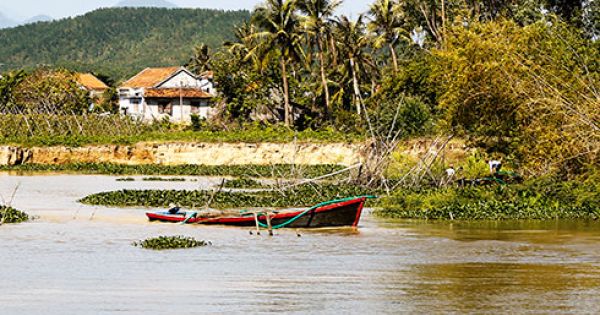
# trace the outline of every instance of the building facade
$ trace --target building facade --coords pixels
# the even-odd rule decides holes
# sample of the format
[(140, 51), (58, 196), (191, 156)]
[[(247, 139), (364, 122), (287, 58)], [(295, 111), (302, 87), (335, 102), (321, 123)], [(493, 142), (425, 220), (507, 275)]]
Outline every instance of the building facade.
[(197, 115), (202, 118), (208, 118), (211, 110), (211, 101), (215, 95), (215, 91), (211, 73), (198, 77), (183, 67), (170, 67), (166, 68), (147, 68), (122, 84), (119, 88), (119, 101), (121, 113), (147, 121), (161, 120), (166, 118), (173, 122), (189, 122), (192, 115)]

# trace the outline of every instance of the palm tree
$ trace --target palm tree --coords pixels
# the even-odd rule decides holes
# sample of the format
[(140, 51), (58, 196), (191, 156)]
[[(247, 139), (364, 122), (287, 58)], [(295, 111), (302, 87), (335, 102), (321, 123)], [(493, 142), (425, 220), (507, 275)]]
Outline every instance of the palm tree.
[(351, 77), (354, 94), (354, 99), (357, 113), (360, 117), (362, 110), (362, 96), (360, 90), (359, 74), (364, 73), (367, 66), (372, 65), (372, 61), (369, 55), (364, 51), (370, 46), (370, 40), (366, 32), (366, 26), (363, 20), (363, 15), (360, 15), (356, 21), (351, 21), (347, 16), (341, 16), (335, 20), (335, 29), (336, 35), (339, 40), (337, 43), (337, 49), (343, 57), (349, 61), (346, 66)]
[(207, 45), (203, 43), (199, 45), (195, 46), (193, 50), (193, 54), (188, 64), (188, 65), (193, 72), (197, 74), (200, 74), (206, 71), (211, 70), (210, 63), (211, 56), (210, 55), (210, 51)]
[(370, 31), (376, 34), (375, 43), (375, 47), (381, 47), (386, 42), (388, 46), (393, 60), (394, 71), (398, 71), (398, 64), (396, 52), (394, 47), (402, 37), (406, 37), (407, 32), (403, 28), (402, 20), (400, 18), (395, 12), (397, 4), (395, 0), (378, 0), (371, 5), (369, 13), (371, 16), (371, 20), (368, 25)]
[(252, 35), (252, 37), (263, 39), (263, 47), (268, 47), (278, 51), (284, 92), (285, 125), (290, 126), (293, 124), (293, 119), (289, 96), (288, 73), (287, 69), (290, 62), (296, 60), (302, 60), (304, 55), (302, 47), (302, 37), (300, 31), (300, 20), (296, 13), (297, 7), (297, 0), (267, 0), (265, 4), (257, 8), (253, 16), (253, 20), (262, 30)]
[(247, 65), (251, 65), (257, 72), (262, 73), (267, 66), (268, 58), (268, 48), (256, 34), (258, 30), (257, 30), (256, 26), (248, 22), (244, 22), (241, 26), (235, 27), (234, 33), (237, 41), (231, 42), (225, 42), (224, 46), (227, 47), (229, 52), (243, 63)]
[(330, 108), (330, 95), (325, 68), (324, 47), (324, 40), (326, 40), (326, 36), (330, 29), (330, 20), (339, 6), (342, 2), (341, 0), (301, 0), (298, 4), (299, 9), (305, 14), (303, 22), (304, 30), (312, 39), (313, 42), (316, 46), (319, 58), (319, 62), (322, 88), (325, 96), (325, 107), (327, 113)]

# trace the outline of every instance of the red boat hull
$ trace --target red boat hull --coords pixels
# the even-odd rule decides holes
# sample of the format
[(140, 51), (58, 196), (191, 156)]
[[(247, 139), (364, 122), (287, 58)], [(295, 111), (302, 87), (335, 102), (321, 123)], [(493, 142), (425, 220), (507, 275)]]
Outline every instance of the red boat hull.
[[(331, 227), (350, 226), (355, 227), (358, 225), (366, 199), (368, 199), (364, 197), (363, 197), (319, 207), (309, 211), (304, 215), (287, 225), (288, 228), (308, 228)], [(182, 222), (215, 225), (224, 225), (248, 227), (256, 226), (255, 220), (253, 216), (245, 216), (210, 218), (196, 217), (186, 220), (186, 214), (172, 214), (161, 212), (154, 213), (148, 212), (146, 214), (151, 221), (156, 221), (180, 223)], [(274, 214), (271, 218), (272, 223), (274, 226), (285, 223), (303, 213), (304, 210)], [(266, 216), (259, 216), (259, 222), (266, 223)]]

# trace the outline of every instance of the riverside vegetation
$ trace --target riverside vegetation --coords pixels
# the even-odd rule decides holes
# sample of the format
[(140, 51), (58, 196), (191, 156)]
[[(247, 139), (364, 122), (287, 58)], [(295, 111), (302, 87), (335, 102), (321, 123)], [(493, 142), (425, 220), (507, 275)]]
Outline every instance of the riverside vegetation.
[[(485, 1), (374, 0), (366, 14), (353, 18), (334, 15), (341, 1), (317, 0), (267, 0), (252, 13), (249, 19), (235, 27), (231, 40), (219, 45), (197, 42), (197, 48), (190, 52), (188, 67), (197, 73), (213, 70), (220, 93), (214, 101), (215, 114), (209, 122), (194, 118), (191, 127), (175, 126), (165, 121), (143, 124), (117, 115), (116, 94), (106, 97), (107, 102), (89, 112), (88, 100), (73, 84), (70, 71), (53, 67), (6, 73), (0, 80), (0, 112), (17, 116), (1, 122), (0, 137), (2, 143), (71, 143), (79, 145), (96, 141), (100, 142), (210, 138), (216, 135), (217, 141), (247, 141), (246, 128), (257, 133), (249, 141), (307, 139), (321, 141), (368, 141), (370, 152), (363, 172), (354, 185), (385, 192), (389, 201), (381, 215), (396, 217), (419, 217), (502, 218), (500, 212), (519, 217), (578, 217), (567, 213), (582, 212), (581, 217), (591, 217), (597, 198), (597, 186), (588, 178), (596, 178), (600, 161), (600, 30), (599, 1), (561, 1), (541, 0)], [(497, 188), (451, 188), (450, 182), (442, 180), (447, 163), (444, 146), (450, 138), (462, 138), (467, 146), (481, 152), (478, 160), (497, 159), (530, 180), (520, 185)], [(410, 169), (390, 170), (399, 140), (425, 136), (436, 141)], [(546, 177), (562, 184), (547, 195), (534, 195), (544, 191), (539, 183), (551, 184)], [(567, 196), (580, 194), (592, 201), (574, 201)], [(132, 192), (139, 203), (145, 197)], [(119, 166), (106, 168), (119, 174)]]
[(128, 165), (108, 163), (73, 163), (71, 164), (50, 165), (48, 164), (28, 164), (9, 166), (0, 166), (0, 171), (41, 172), (73, 172), (85, 174), (130, 175), (168, 175), (191, 176), (228, 176), (241, 177), (248, 176), (268, 178), (283, 178), (296, 177), (301, 175), (310, 178), (321, 176), (343, 169), (345, 167), (338, 165), (296, 165), (286, 164), (264, 165), (221, 165), (217, 166), (209, 165)]

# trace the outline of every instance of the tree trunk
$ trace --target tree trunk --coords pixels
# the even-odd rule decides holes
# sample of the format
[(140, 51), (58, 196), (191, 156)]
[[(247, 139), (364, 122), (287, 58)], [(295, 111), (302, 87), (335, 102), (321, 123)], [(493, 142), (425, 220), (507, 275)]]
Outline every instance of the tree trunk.
[(354, 58), (351, 55), (350, 60), (350, 62), (353, 81), (353, 85), (355, 97), (355, 102), (358, 115), (360, 119), (361, 112), (362, 114), (361, 107), (361, 98), (358, 80), (356, 74)]
[(442, 35), (443, 39), (442, 40), (445, 38), (446, 28), (446, 13), (445, 4), (445, 0), (442, 0), (441, 3), (441, 7), (442, 13), (441, 11), (442, 19)]
[(389, 46), (392, 57), (394, 69), (394, 72), (397, 72), (398, 70), (398, 63), (396, 53), (392, 43), (390, 43)]
[(329, 38), (331, 49), (331, 54), (333, 57), (332, 64), (333, 62), (334, 67), (337, 67), (338, 63), (337, 57), (337, 53), (335, 45), (335, 40), (332, 35)]
[(281, 68), (282, 72), (283, 85), (284, 93), (284, 112), (285, 110), (284, 117), (285, 125), (289, 127), (290, 126), (292, 125), (292, 121), (290, 105), (289, 100), (289, 89), (287, 76), (287, 72), (286, 63), (283, 57), (280, 57)]
[(323, 46), (321, 38), (318, 38), (317, 42), (318, 42), (319, 55), (320, 61), (320, 66), (321, 74), (322, 86), (324, 90), (325, 96), (325, 112), (327, 117), (329, 117), (330, 103), (330, 97), (325, 69), (325, 64), (323, 50)]

